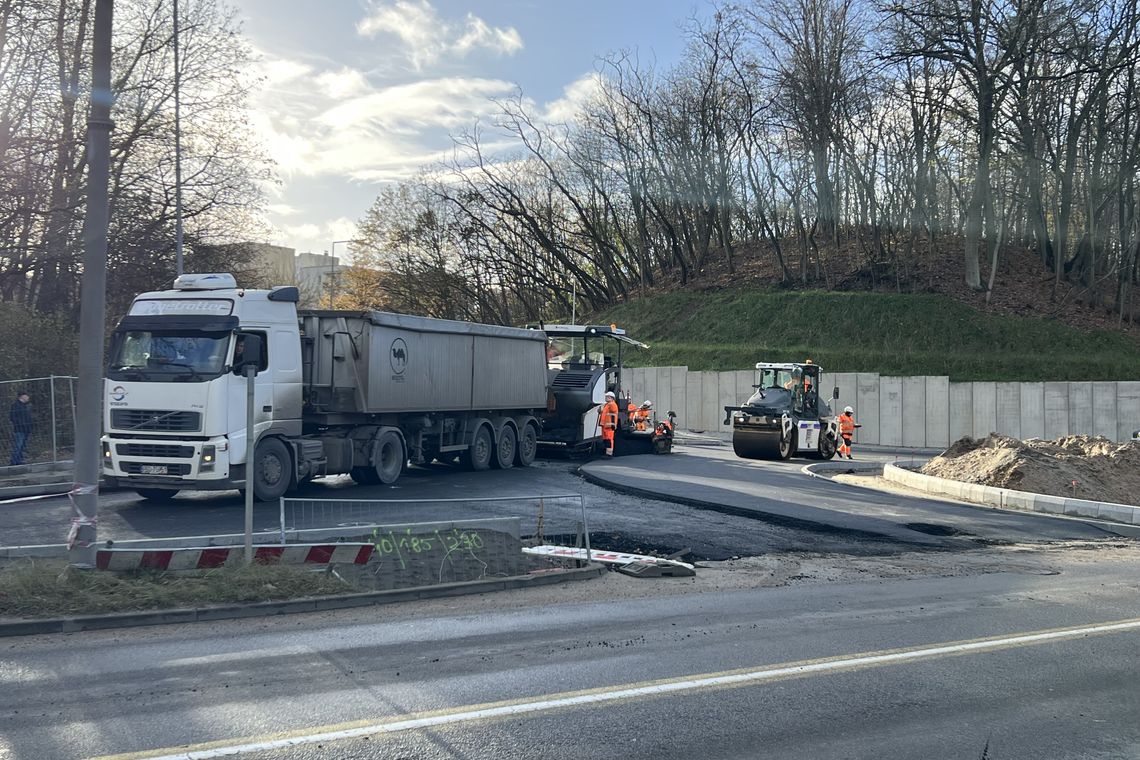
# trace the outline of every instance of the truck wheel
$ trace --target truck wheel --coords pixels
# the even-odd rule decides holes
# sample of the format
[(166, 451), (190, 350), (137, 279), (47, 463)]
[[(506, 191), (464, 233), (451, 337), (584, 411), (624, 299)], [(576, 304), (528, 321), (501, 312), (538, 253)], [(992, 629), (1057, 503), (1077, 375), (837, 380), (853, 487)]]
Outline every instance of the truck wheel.
[(278, 438), (267, 438), (258, 444), (255, 448), (253, 481), (254, 487), (254, 496), (257, 501), (271, 501), (279, 499), (289, 488), (291, 477), (291, 460), (287, 448)]
[(494, 452), (494, 448), (489, 426), (481, 425), (474, 435), (471, 445), (463, 452), (462, 457), (465, 466), (474, 471), (488, 470)]
[(362, 485), (375, 485), (380, 483), (377, 473), (374, 468), (370, 466), (353, 467), (350, 471), (350, 476), (355, 483)]
[(175, 490), (143, 488), (134, 489), (138, 495), (149, 502), (158, 503), (163, 503), (171, 501), (179, 491)]
[(392, 430), (386, 430), (377, 438), (373, 451), (373, 466), (378, 482), (385, 485), (389, 485), (396, 482), (403, 470), (407, 459), (403, 442), (398, 434)]
[(495, 449), (496, 456), (492, 459), (492, 464), (499, 469), (507, 469), (514, 465), (516, 457), (518, 438), (514, 427), (508, 424), (503, 426), (500, 431)]
[(534, 425), (529, 423), (524, 426), (516, 447), (515, 460), (515, 464), (521, 467), (530, 466), (536, 458), (537, 450), (537, 432)]

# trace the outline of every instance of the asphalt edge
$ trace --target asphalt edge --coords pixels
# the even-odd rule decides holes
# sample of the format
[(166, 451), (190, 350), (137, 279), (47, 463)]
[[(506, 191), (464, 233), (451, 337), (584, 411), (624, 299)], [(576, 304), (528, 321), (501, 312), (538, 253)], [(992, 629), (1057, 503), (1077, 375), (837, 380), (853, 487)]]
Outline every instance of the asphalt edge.
[(609, 490), (652, 500), (668, 502), (729, 515), (762, 521), (773, 525), (823, 534), (849, 536), (863, 540), (913, 546), (923, 549), (931, 549), (930, 545), (919, 541), (909, 542), (903, 538), (884, 533), (841, 527), (818, 521), (795, 518), (755, 509), (746, 509), (720, 504), (716, 502), (691, 498), (620, 483), (590, 473), (581, 466), (577, 467), (577, 474), (590, 483)]
[(590, 580), (605, 575), (608, 569), (598, 562), (585, 567), (537, 572), (523, 576), (448, 583), (421, 587), (246, 604), (122, 613), (36, 620), (0, 621), (0, 637), (69, 633), (152, 625), (177, 624), (337, 610), (409, 601), (415, 601), (545, 586), (563, 582)]

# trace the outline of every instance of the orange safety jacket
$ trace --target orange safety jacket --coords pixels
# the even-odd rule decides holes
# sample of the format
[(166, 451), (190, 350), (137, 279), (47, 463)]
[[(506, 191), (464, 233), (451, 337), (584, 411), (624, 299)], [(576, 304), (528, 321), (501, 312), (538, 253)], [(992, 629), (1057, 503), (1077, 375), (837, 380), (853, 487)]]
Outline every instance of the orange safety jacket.
[(617, 428), (619, 416), (619, 407), (615, 401), (608, 401), (602, 408), (600, 422), (603, 430), (609, 429), (613, 430)]
[(839, 423), (840, 435), (844, 437), (849, 437), (853, 435), (855, 430), (856, 424), (853, 416), (842, 414), (839, 418)]

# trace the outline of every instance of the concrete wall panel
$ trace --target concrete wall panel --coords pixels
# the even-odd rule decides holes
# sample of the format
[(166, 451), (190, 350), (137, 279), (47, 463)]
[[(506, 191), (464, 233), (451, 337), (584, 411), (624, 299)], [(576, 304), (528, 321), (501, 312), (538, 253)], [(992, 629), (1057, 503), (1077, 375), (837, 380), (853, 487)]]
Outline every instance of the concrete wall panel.
[(1019, 400), (1021, 437), (1025, 439), (1034, 438), (1043, 438), (1045, 434), (1045, 420), (1044, 383), (1038, 382), (1034, 383), (1021, 383)]
[(1069, 406), (1068, 383), (1060, 382), (1045, 382), (1043, 391), (1045, 416), (1044, 425), (1044, 438), (1050, 440), (1067, 435), (1069, 431)]
[(950, 405), (949, 398), (950, 388), (948, 376), (929, 376), (924, 379), (926, 384), (925, 395), (926, 400), (925, 408), (926, 419), (925, 423), (926, 439), (925, 446), (935, 448), (943, 448), (948, 446), (950, 442), (949, 421), (949, 411)]
[[(687, 414), (687, 382), (688, 370), (686, 366), (669, 368), (670, 407), (679, 414), (678, 426), (688, 429)], [(661, 387), (659, 378), (659, 392)]]
[(850, 405), (855, 411), (856, 419), (859, 415), (857, 394), (858, 382), (858, 375), (854, 373), (833, 373), (823, 388), (826, 395), (830, 400), (831, 391), (837, 386), (841, 392), (838, 402), (833, 403), (833, 412), (837, 414), (841, 413), (844, 407)]
[(902, 378), (896, 377), (880, 377), (879, 381), (880, 391), (879, 397), (880, 405), (880, 434), (879, 443), (883, 445), (902, 446), (902, 421), (903, 413)]
[(856, 431), (856, 441), (861, 443), (876, 444), (880, 442), (879, 406), (880, 396), (880, 379), (877, 374), (869, 373), (859, 373), (857, 377), (856, 406), (856, 420), (863, 426)]
[(1093, 382), (1092, 387), (1093, 419), (1093, 433), (1115, 441), (1117, 434), (1117, 384), (1113, 382)]
[(1068, 382), (1069, 414), (1069, 435), (1093, 433), (1093, 413), (1092, 384), (1085, 382)]
[(997, 429), (997, 396), (995, 383), (989, 382), (974, 382), (972, 392), (972, 405), (973, 409), (972, 434), (974, 438), (981, 439), (986, 437)]
[(700, 398), (700, 418), (701, 430), (711, 433), (717, 433), (720, 429), (719, 421), (723, 418), (716, 415), (716, 410), (719, 400), (719, 372), (711, 371), (700, 372), (702, 376), (702, 392)]
[(1122, 441), (1129, 440), (1135, 431), (1140, 429), (1140, 382), (1134, 381), (1117, 382), (1117, 440)]
[(736, 378), (736, 393), (735, 400), (733, 405), (743, 405), (751, 396), (756, 391), (751, 386), (756, 383), (756, 375), (754, 370), (739, 370), (734, 373)]
[(645, 368), (626, 368), (623, 373), (623, 389), (629, 391), (634, 398), (643, 397), (646, 392), (647, 380), (649, 373)]
[(971, 383), (950, 383), (949, 388), (949, 441), (953, 442), (965, 437), (973, 437), (973, 424), (972, 397), (973, 387)]
[(712, 411), (716, 417), (717, 429), (722, 432), (731, 432), (731, 424), (727, 425), (723, 424), (725, 417), (723, 407), (728, 406), (735, 406), (740, 404), (737, 393), (737, 371), (725, 371), (718, 373), (719, 400), (716, 406)]
[(908, 447), (923, 448), (926, 444), (926, 376), (902, 378), (902, 410), (901, 429), (902, 445)]
[(1019, 383), (1006, 382), (996, 384), (996, 432), (1019, 439), (1022, 437), (1021, 430), (1021, 411), (1020, 402), (1021, 388)]

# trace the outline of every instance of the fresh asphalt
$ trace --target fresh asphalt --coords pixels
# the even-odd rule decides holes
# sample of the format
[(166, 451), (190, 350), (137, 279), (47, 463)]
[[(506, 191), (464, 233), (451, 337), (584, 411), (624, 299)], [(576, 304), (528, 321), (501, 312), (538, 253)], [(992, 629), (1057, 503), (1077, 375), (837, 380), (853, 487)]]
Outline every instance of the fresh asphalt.
[[(836, 532), (929, 547), (963, 546), (966, 541), (989, 543), (1106, 538), (1114, 535), (1110, 525), (984, 508), (853, 487), (804, 475), (801, 469), (814, 460), (795, 459), (784, 462), (745, 460), (736, 456), (728, 446), (687, 447), (668, 457), (646, 455), (592, 461), (582, 467), (582, 474), (591, 482), (632, 494), (667, 499), (701, 508), (736, 515), (750, 515), (777, 525)], [(883, 462), (912, 457), (902, 452), (883, 450), (861, 456), (859, 461)]]

